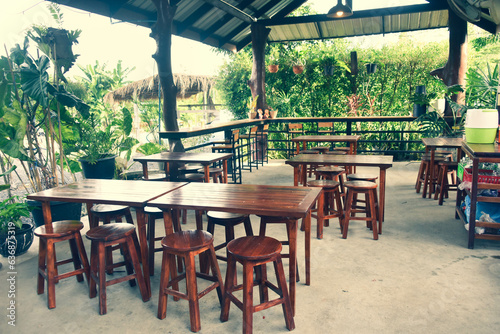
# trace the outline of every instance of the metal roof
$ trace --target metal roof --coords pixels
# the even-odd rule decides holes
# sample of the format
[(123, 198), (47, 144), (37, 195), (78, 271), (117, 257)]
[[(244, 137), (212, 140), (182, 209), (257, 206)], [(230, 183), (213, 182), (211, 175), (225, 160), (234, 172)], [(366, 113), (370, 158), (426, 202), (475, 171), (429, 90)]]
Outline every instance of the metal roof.
[[(251, 24), (256, 22), (271, 28), (269, 42), (323, 39), (401, 32), (448, 27), (448, 0), (428, 0), (428, 4), (359, 11), (355, 12), (351, 17), (339, 19), (326, 17), (326, 15), (316, 15), (300, 17), (285, 17), (303, 4), (307, 0), (170, 0), (171, 3), (177, 3), (177, 9), (174, 16), (173, 34), (227, 50), (238, 51), (251, 42)], [(113, 19), (151, 28), (157, 20), (156, 8), (152, 0), (47, 0), (63, 5), (80, 9), (105, 16)], [(496, 26), (493, 22), (482, 19), (477, 25), (495, 34)]]

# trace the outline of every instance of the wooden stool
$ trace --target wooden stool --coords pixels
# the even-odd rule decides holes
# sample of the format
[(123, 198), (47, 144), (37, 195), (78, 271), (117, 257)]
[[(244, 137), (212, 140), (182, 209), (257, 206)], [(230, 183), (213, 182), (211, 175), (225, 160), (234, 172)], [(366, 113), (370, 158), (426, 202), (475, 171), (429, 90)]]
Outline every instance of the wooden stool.
[(348, 174), (347, 176), (347, 180), (350, 181), (365, 181), (376, 182), (376, 181), (378, 178), (379, 177), (375, 175), (361, 174)]
[[(96, 286), (99, 285), (99, 314), (103, 315), (107, 313), (107, 306), (106, 287), (115, 284), (125, 281), (129, 281), (130, 286), (135, 286), (137, 280), (142, 298), (144, 302), (149, 301), (146, 285), (139, 261), (135, 246), (137, 239), (134, 226), (129, 224), (110, 223), (105, 225), (99, 226), (89, 230), (85, 236), (91, 241), (90, 289), (89, 298), (95, 298), (97, 294)], [(113, 265), (113, 267), (126, 266), (127, 276), (121, 277), (106, 281), (106, 275), (105, 248), (113, 245), (120, 245), (124, 255), (124, 261)]]
[[(55, 222), (47, 226), (43, 225), (34, 229), (34, 234), (40, 238), (39, 243), (38, 271), (37, 290), (38, 294), (44, 294), (44, 279), (47, 283), (48, 308), (52, 309), (56, 307), (55, 290), (55, 285), (59, 280), (73, 276), (77, 276), (77, 282), (83, 281), (83, 274), (85, 274), (88, 284), (89, 280), (89, 264), (80, 232), (83, 227), (83, 223), (76, 221), (66, 220)], [(67, 260), (56, 261), (55, 250), (54, 243), (69, 240), (72, 258)], [(57, 266), (72, 262), (74, 266), (74, 270), (60, 275), (57, 270)]]
[[(448, 198), (448, 192), (450, 189), (455, 191), (458, 189), (457, 174), (458, 163), (453, 161), (442, 161), (438, 163), (439, 169), (437, 180), (437, 186), (434, 198), (435, 200), (439, 199), (438, 204), (443, 205), (444, 198)], [(451, 175), (451, 182), (448, 180)]]
[[(296, 237), (296, 231), (292, 227), (293, 223), (296, 223), (296, 219), (286, 217), (272, 216), (265, 216), (257, 215), (261, 218), (260, 225), (259, 236), (264, 237), (266, 234), (266, 230), (267, 224), (285, 224), (287, 235), (287, 240), (279, 242), (283, 245), (286, 245), (290, 247), (290, 240), (292, 237)], [(290, 252), (285, 254), (281, 254), (281, 258), (288, 258), (291, 262), (290, 256)], [(297, 275), (296, 282), (300, 281), (299, 273), (298, 268), (298, 264), (297, 266), (296, 277)], [(294, 260), (297, 262), (297, 259)]]
[(436, 155), (434, 159), (434, 166), (430, 166), (431, 157), (430, 154), (424, 154), (421, 159), (421, 162), (418, 173), (415, 187), (417, 193), (419, 193), (422, 185), (423, 187), (422, 196), (424, 199), (427, 195), (427, 193), (429, 186), (429, 182), (435, 182), (435, 180), (431, 180), (430, 177), (431, 172), (431, 168), (434, 168), (434, 175), (438, 176), (437, 175), (438, 168), (437, 167), (439, 162), (447, 160), (446, 158), (440, 155)]
[(340, 167), (334, 166), (324, 166), (322, 167), (318, 167), (315, 172), (316, 174), (316, 179), (319, 180), (319, 179), (330, 180), (338, 181), (340, 185), (340, 194), (342, 199), (342, 201), (345, 195), (344, 183), (344, 179), (343, 175), (345, 174), (345, 169)]
[[(247, 236), (253, 236), (253, 232), (250, 220), (249, 215), (245, 215), (234, 213), (223, 212), (215, 211), (208, 211), (207, 214), (208, 221), (207, 230), (210, 234), (214, 235), (215, 225), (225, 226), (225, 242), (218, 245), (214, 247), (214, 250), (217, 251), (227, 246), (228, 242), (234, 239), (234, 226), (243, 223), (245, 230)], [(217, 259), (227, 261), (227, 256), (222, 256), (216, 255)]]
[(315, 150), (321, 153), (322, 154), (327, 153), (325, 152), (329, 151), (329, 147), (323, 146), (315, 146), (317, 147), (312, 147), (311, 150)]
[[(209, 177), (212, 178), (213, 183), (224, 183), (223, 180), (223, 168), (211, 167), (209, 169)], [(197, 172), (201, 173), (204, 173), (204, 169), (201, 169)]]
[[(216, 288), (221, 308), (224, 288), (213, 245), (213, 238), (210, 233), (200, 230), (192, 230), (179, 232), (168, 235), (162, 240), (163, 253), (157, 318), (162, 319), (166, 318), (167, 300), (167, 295), (172, 295), (175, 301), (181, 298), (189, 301), (189, 307), (191, 331), (196, 332), (201, 329), (199, 305), (199, 299), (211, 291)], [(212, 271), (212, 276), (196, 272), (194, 257), (209, 250), (209, 256), (208, 256)], [(186, 272), (177, 277), (175, 265), (175, 256), (184, 258), (186, 268)], [(196, 277), (204, 278), (214, 283), (198, 294), (197, 287)], [(179, 292), (178, 283), (185, 278), (186, 280), (186, 286), (187, 294)], [(169, 275), (171, 279), (169, 282)]]
[(331, 151), (325, 152), (325, 154), (332, 155), (347, 155), (348, 152), (344, 151), (334, 150), (335, 151)]
[[(360, 220), (367, 221), (367, 227), (371, 228), (373, 232), (373, 236), (374, 240), (378, 240), (378, 234), (381, 233), (382, 226), (382, 222), (379, 216), (378, 203), (376, 190), (377, 188), (377, 183), (366, 181), (348, 181), (344, 183), (347, 190), (346, 208), (344, 214), (345, 214), (342, 228), (343, 238), (347, 238), (348, 227), (350, 220)], [(356, 199), (358, 194), (364, 194), (366, 199), (366, 208), (362, 209), (356, 209)], [(355, 213), (365, 213), (367, 217), (355, 217)], [(377, 230), (377, 219), (379, 223), (379, 226)]]
[[(111, 221), (115, 221), (117, 223), (122, 222), (122, 219), (124, 216), (128, 224), (134, 224), (130, 209), (131, 208), (127, 206), (117, 205), (99, 204), (95, 204), (91, 209), (91, 221), (90, 225), (91, 229), (99, 225), (99, 221), (103, 221), (104, 224), (109, 224)], [(107, 263), (112, 265), (112, 251), (119, 247), (109, 247), (106, 251), (106, 257)], [(113, 273), (113, 266), (108, 264), (107, 270), (108, 275)], [(136, 251), (140, 252), (140, 247), (138, 243), (136, 245)]]
[[(220, 319), (224, 322), (228, 320), (229, 316), (230, 304), (232, 302), (243, 311), (243, 334), (251, 334), (253, 330), (253, 313), (278, 305), (282, 305), (286, 326), (289, 331), (295, 328), (292, 309), (280, 254), (282, 248), (281, 243), (277, 240), (269, 237), (257, 236), (248, 236), (233, 240), (227, 245), (228, 253), (228, 265), (225, 282), (226, 286), (224, 297), (224, 301)], [(274, 265), (278, 286), (273, 284), (267, 280), (266, 268), (266, 264), (272, 262)], [(254, 285), (260, 286), (261, 304), (253, 306), (253, 289)], [(243, 285), (236, 285), (237, 278), (236, 262), (243, 264)], [(271, 289), (281, 297), (270, 301), (267, 294), (267, 288)], [(238, 300), (233, 292), (243, 290), (243, 301)], [(259, 274), (254, 282), (253, 274), (255, 266)]]
[(180, 174), (187, 174), (194, 173), (198, 173), (198, 170), (203, 169), (203, 165), (199, 164), (186, 164), (184, 165), (179, 167), (178, 170)]
[(327, 226), (329, 225), (324, 223), (333, 218), (339, 218), (339, 224), (342, 231), (343, 209), (339, 187), (340, 183), (332, 180), (314, 180), (307, 182), (307, 187), (321, 187), (322, 189), (320, 196), (317, 203), (317, 208), (313, 210), (311, 216), (317, 219), (317, 239), (323, 239), (323, 225)]
[(204, 174), (198, 173), (188, 173), (190, 174), (185, 174), (178, 178), (179, 181), (184, 182), (204, 182), (205, 179)]

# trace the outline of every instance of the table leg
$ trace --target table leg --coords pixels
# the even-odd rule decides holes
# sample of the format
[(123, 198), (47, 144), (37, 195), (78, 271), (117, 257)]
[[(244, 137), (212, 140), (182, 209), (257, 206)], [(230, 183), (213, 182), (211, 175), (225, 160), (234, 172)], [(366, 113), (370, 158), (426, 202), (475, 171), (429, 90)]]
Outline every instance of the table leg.
[(302, 182), (303, 186), (306, 186), (307, 182), (307, 164), (303, 164), (301, 171), (302, 174), (301, 177)]
[[(307, 143), (308, 142), (304, 141), (302, 143), (302, 149), (305, 150), (307, 149)], [(299, 153), (298, 151), (297, 153)]]
[(300, 142), (297, 141), (296, 144), (296, 154), (298, 155), (300, 151)]
[(223, 162), (223, 175), (224, 175), (223, 177), (224, 183), (228, 184), (228, 172), (227, 159), (224, 159)]
[(204, 169), (205, 183), (210, 183), (209, 166), (210, 165), (204, 165)]
[[(302, 219), (304, 219), (305, 231), (305, 256), (306, 278), (306, 285), (310, 285), (311, 283), (310, 271), (311, 265), (310, 257), (311, 255), (311, 211), (309, 210), (308, 214)], [(318, 204), (318, 211), (321, 208)]]
[(435, 149), (433, 148), (432, 147), (430, 151), (431, 155), (429, 166), (430, 171), (429, 173), (430, 177), (428, 187), (428, 198), (431, 198), (433, 192), (434, 178), (434, 167), (435, 153)]
[(294, 165), (296, 166), (293, 166), (294, 170), (294, 186), (298, 186), (299, 182), (298, 179), (299, 181), (299, 174), (300, 170), (298, 165)]
[(42, 204), (42, 211), (45, 225), (48, 226), (52, 226), (52, 218), (51, 214), (50, 201), (43, 201)]
[[(386, 169), (384, 168), (380, 168), (379, 185), (379, 208), (381, 220), (382, 222), (384, 221), (385, 201), (385, 196), (386, 176)], [(382, 228), (380, 228), (379, 233), (379, 234), (383, 233), (381, 232)]]
[(142, 166), (143, 174), (144, 179), (147, 180), (148, 180), (148, 169), (147, 162), (141, 162)]
[(137, 226), (139, 237), (139, 241), (140, 245), (142, 262), (143, 272), (147, 290), (147, 300), (151, 299), (151, 286), (149, 269), (148, 244), (147, 240), (146, 223), (145, 215), (143, 207), (137, 207), (136, 210)]
[(296, 288), (297, 270), (297, 234), (298, 224), (296, 219), (293, 220), (293, 224), (290, 229), (291, 232), (289, 238), (289, 291), (292, 308), (293, 315), (295, 315)]

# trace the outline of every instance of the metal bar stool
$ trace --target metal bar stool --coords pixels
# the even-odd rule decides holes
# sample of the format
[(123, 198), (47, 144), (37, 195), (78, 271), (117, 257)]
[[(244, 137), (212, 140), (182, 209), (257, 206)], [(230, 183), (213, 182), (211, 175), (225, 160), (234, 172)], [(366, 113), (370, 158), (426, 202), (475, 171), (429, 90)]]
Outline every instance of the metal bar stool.
[[(257, 154), (258, 146), (256, 142), (257, 138), (258, 125), (250, 128), (249, 134), (240, 135), (240, 139), (245, 140), (245, 144), (242, 144), (242, 148), (246, 151), (242, 153), (242, 167), (242, 168), (251, 172), (254, 165), (257, 170), (259, 163), (257, 158)], [(247, 164), (245, 165), (243, 161), (246, 156), (247, 158)], [(255, 150), (252, 148), (255, 147)]]
[[(62, 279), (74, 276), (77, 276), (77, 281), (82, 283), (84, 273), (89, 284), (89, 274), (90, 268), (80, 232), (84, 225), (79, 221), (66, 220), (55, 222), (48, 226), (44, 225), (38, 227), (34, 230), (34, 234), (40, 238), (39, 244), (38, 267), (37, 294), (44, 294), (44, 280), (47, 280), (47, 298), (48, 308), (52, 309), (56, 307), (55, 291), (55, 285)], [(55, 247), (55, 243), (61, 242), (69, 240), (72, 258), (60, 261), (56, 261)], [(74, 270), (61, 274), (58, 273), (57, 266), (73, 262)]]

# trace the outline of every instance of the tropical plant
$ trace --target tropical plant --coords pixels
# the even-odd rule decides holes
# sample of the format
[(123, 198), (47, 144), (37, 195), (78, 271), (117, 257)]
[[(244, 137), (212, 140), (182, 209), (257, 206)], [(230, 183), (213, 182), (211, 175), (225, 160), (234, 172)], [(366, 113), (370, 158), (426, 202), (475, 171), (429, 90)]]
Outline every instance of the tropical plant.
[[(0, 236), (1, 234), (5, 235), (10, 229), (14, 228), (18, 228), (18, 229), (22, 227), (22, 222), (21, 218), (30, 216), (30, 211), (27, 204), (23, 201), (17, 196), (13, 196), (0, 201)], [(0, 177), (4, 177), (9, 175), (15, 168), (15, 166), (8, 171), (0, 173)], [(10, 189), (10, 184), (1, 185), (0, 190), (6, 190)]]
[(492, 68), (488, 62), (485, 70), (477, 67), (475, 68), (469, 68), (466, 75), (467, 86), (466, 93), (466, 102), (469, 107), (478, 109), (483, 108), (496, 108), (497, 101), (496, 100), (497, 96), (499, 69), (499, 65), (497, 64)]

